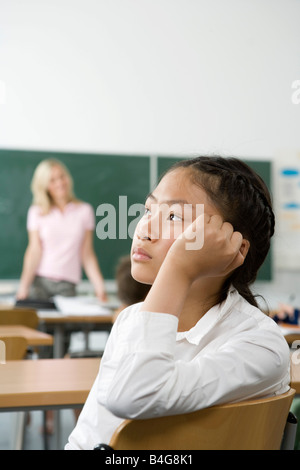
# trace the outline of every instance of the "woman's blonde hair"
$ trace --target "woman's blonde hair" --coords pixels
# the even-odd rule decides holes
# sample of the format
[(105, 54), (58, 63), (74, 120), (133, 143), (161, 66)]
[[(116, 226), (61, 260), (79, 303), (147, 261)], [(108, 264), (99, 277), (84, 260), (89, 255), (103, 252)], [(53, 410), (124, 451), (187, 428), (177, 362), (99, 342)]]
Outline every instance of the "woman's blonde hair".
[(35, 169), (31, 183), (31, 190), (33, 195), (33, 199), (32, 204), (37, 205), (41, 208), (43, 215), (48, 214), (50, 210), (54, 203), (48, 191), (48, 186), (50, 181), (51, 175), (51, 171), (53, 167), (57, 166), (61, 167), (64, 172), (69, 180), (69, 187), (68, 202), (74, 201), (78, 201), (73, 192), (73, 181), (69, 171), (65, 165), (60, 161), (56, 159), (48, 159), (41, 161)]

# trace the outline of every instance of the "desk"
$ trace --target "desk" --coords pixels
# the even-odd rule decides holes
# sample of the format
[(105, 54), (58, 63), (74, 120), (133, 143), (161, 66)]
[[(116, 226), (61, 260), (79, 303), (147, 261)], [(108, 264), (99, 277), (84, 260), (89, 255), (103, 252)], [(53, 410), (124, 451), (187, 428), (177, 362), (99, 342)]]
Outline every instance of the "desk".
[(299, 333), (300, 335), (300, 325), (296, 324), (292, 324), (283, 322), (279, 322), (278, 324), (281, 329), (283, 333), (283, 334), (287, 334), (291, 332), (295, 333)]
[[(81, 358), (79, 359), (46, 359), (19, 361), (9, 361), (2, 365), (0, 363), (0, 412), (13, 411), (21, 411), (74, 408), (83, 406), (94, 381), (97, 375), (100, 363), (100, 358)], [(23, 426), (21, 421), (17, 427), (18, 431), (15, 438), (15, 449), (21, 449), (23, 444)], [(59, 449), (60, 445), (60, 430), (59, 415), (57, 415), (55, 423), (56, 433), (56, 448)], [(24, 414), (21, 412), (21, 418), (24, 419)]]
[(27, 342), (28, 346), (44, 346), (53, 344), (53, 336), (45, 333), (38, 330), (33, 329), (23, 325), (0, 325), (0, 336), (21, 336), (25, 338)]
[(289, 324), (280, 322), (279, 324), (278, 324), (281, 330), (281, 331), (290, 347), (294, 349), (300, 344), (300, 326), (298, 325)]
[(82, 329), (86, 334), (86, 338), (89, 331), (93, 331), (97, 329), (110, 332), (113, 322), (113, 313), (105, 315), (66, 315), (54, 310), (40, 310), (37, 312), (39, 319), (41, 328), (46, 328), (51, 326), (54, 330), (54, 341), (53, 358), (59, 358), (63, 357), (63, 349), (64, 333), (66, 328)]
[(81, 358), (77, 359), (46, 359), (19, 361), (9, 361), (5, 364), (0, 366), (0, 411), (21, 411), (41, 409), (46, 409), (73, 408), (84, 404), (89, 392), (98, 372), (100, 362), (99, 358)]

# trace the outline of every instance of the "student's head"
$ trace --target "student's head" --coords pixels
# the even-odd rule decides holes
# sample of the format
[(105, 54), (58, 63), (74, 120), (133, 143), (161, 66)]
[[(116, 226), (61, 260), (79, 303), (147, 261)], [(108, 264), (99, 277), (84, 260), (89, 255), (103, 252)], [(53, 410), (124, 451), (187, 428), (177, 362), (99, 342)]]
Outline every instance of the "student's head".
[[(145, 214), (138, 224), (132, 246), (133, 276), (143, 282), (153, 283), (157, 273), (171, 245), (183, 229), (181, 205), (185, 202), (193, 205), (204, 204), (204, 211), (209, 215), (218, 214), (222, 216), (223, 220), (231, 223), (236, 231), (241, 232), (243, 236), (249, 243), (249, 249), (243, 265), (238, 268), (226, 279), (219, 300), (225, 299), (230, 284), (234, 285), (243, 297), (256, 306), (256, 302), (248, 286), (256, 279), (257, 273), (269, 250), (271, 238), (274, 232), (275, 221), (268, 189), (260, 177), (242, 161), (233, 158), (213, 157), (199, 157), (194, 159), (184, 160), (176, 164), (168, 170), (146, 202), (146, 209)], [(196, 216), (194, 210), (189, 211), (184, 209), (184, 223), (192, 222)], [(160, 203), (170, 203), (168, 216), (164, 213), (162, 217), (158, 210)], [(164, 239), (163, 230), (170, 230), (171, 236)], [(160, 224), (153, 224), (154, 217), (161, 218)], [(159, 235), (153, 231), (153, 226), (159, 229)], [(143, 257), (142, 252), (138, 249), (147, 251), (147, 256)]]
[(117, 291), (118, 297), (122, 304), (128, 306), (144, 300), (151, 286), (146, 285), (139, 282), (134, 279), (131, 274), (131, 261), (130, 256), (125, 256), (120, 258), (116, 271), (116, 275)]
[(48, 159), (40, 162), (36, 168), (32, 179), (31, 188), (33, 195), (33, 204), (39, 205), (42, 209), (43, 213), (48, 213), (52, 205), (56, 205), (60, 201), (69, 202), (75, 199), (73, 192), (73, 183), (72, 178), (68, 170), (64, 164), (58, 160), (54, 159)]

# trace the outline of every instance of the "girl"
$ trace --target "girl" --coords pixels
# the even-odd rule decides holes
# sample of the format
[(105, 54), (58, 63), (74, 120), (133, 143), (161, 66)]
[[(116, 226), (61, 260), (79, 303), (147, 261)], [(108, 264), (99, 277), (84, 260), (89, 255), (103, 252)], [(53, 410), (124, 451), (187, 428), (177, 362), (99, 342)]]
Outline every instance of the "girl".
[(27, 224), (29, 243), (25, 253), (23, 266), (17, 298), (22, 299), (29, 297), (41, 300), (47, 300), (55, 295), (74, 296), (76, 292), (76, 284), (81, 280), (81, 266), (83, 265), (86, 273), (93, 285), (97, 296), (101, 300), (105, 299), (104, 281), (94, 252), (93, 245), (94, 213), (91, 206), (76, 199), (73, 193), (73, 184), (71, 176), (66, 167), (59, 160), (49, 159), (41, 162), (35, 170), (31, 186), (33, 194), (33, 203), (28, 212)]
[[(274, 217), (268, 191), (262, 180), (247, 166), (239, 160), (216, 157), (201, 157), (181, 162), (170, 169), (147, 199), (145, 212), (136, 229), (131, 252), (133, 278), (152, 286), (144, 302), (125, 309), (119, 316), (111, 332), (96, 380), (74, 430), (65, 449), (91, 449), (99, 443), (108, 443), (114, 431), (124, 418), (146, 418), (190, 412), (213, 405), (285, 393), (289, 388), (289, 349), (275, 322), (260, 311), (249, 288), (270, 247), (270, 240), (274, 231)], [(190, 242), (204, 230), (204, 245), (196, 249), (186, 249)], [(204, 204), (204, 214), (196, 217), (197, 204)]]

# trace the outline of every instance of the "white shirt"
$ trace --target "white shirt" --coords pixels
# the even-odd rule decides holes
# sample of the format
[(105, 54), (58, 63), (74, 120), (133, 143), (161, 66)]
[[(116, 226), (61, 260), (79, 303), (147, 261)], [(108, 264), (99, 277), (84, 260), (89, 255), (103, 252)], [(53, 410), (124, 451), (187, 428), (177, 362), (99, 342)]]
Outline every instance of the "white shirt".
[(141, 304), (137, 304), (124, 310), (119, 316), (111, 331), (101, 363), (99, 373), (65, 449), (91, 449), (99, 443), (108, 443), (116, 427), (126, 418), (146, 418), (190, 412), (213, 405), (281, 394), (288, 390), (290, 381), (289, 361), (289, 348), (279, 328), (274, 321), (241, 297), (235, 289), (231, 289), (226, 300), (210, 309), (193, 328), (185, 332), (177, 332), (178, 318), (169, 314), (140, 311)]

